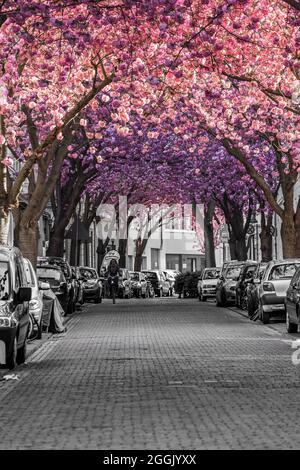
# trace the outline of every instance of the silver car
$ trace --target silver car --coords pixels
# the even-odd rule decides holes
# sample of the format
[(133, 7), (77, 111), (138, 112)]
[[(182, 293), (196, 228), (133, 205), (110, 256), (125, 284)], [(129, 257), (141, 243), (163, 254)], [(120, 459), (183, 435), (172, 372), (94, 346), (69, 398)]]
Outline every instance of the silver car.
[(205, 301), (209, 298), (214, 298), (216, 295), (216, 288), (220, 275), (221, 268), (205, 268), (202, 272), (201, 276), (198, 282), (197, 288), (198, 292), (199, 301)]
[(32, 296), (29, 302), (29, 311), (33, 318), (35, 323), (33, 326), (35, 331), (37, 329), (36, 336), (37, 339), (41, 339), (42, 335), (42, 324), (43, 302), (43, 292), (39, 285), (36, 273), (30, 261), (26, 258), (24, 258), (25, 272), (28, 287), (31, 287)]
[(222, 267), (221, 274), (217, 284), (216, 291), (216, 303), (218, 307), (225, 306), (229, 303), (234, 303), (236, 296), (236, 288), (237, 280), (240, 274), (242, 268), (246, 262), (232, 261), (230, 262), (226, 262), (225, 266)]
[(269, 323), (270, 316), (279, 315), (281, 316), (285, 314), (286, 294), (292, 278), (296, 270), (300, 264), (300, 259), (287, 259), (283, 261), (273, 261), (269, 262), (264, 273), (259, 289), (259, 315), (261, 320), (264, 324)]

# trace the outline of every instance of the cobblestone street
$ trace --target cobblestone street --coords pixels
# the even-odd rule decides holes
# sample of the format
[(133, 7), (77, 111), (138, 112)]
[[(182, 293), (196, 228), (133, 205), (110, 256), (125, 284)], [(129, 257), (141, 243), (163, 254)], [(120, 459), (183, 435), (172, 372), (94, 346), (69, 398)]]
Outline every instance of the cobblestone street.
[(299, 412), (300, 368), (292, 364), (291, 340), (300, 335), (286, 335), (283, 325), (276, 327), (254, 323), (230, 309), (218, 308), (212, 302), (200, 303), (194, 299), (167, 298), (147, 300), (119, 300), (115, 306), (108, 299), (99, 305), (91, 304), (69, 321), (67, 333), (50, 337), (41, 347), (30, 356), (27, 363), (13, 371), (21, 377), (19, 381), (0, 382), (1, 417), (0, 426), (0, 449), (205, 449), (292, 449), (300, 447)]

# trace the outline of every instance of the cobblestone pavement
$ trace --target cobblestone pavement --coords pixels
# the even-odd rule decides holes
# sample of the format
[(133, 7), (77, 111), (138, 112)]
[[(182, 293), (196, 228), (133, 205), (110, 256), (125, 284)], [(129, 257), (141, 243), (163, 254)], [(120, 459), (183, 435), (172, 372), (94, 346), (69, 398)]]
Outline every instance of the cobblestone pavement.
[(0, 449), (229, 449), (300, 449), (300, 409), (299, 404), (300, 382), (300, 367), (292, 364), (291, 340), (300, 337), (252, 322), (232, 310), (216, 307), (212, 302), (201, 303), (196, 300), (168, 298), (143, 300), (119, 300), (115, 306), (108, 299), (101, 305), (90, 305), (69, 321), (67, 333), (50, 337), (30, 357), (27, 364), (19, 367), (14, 371), (21, 377), (19, 381), (0, 382)]

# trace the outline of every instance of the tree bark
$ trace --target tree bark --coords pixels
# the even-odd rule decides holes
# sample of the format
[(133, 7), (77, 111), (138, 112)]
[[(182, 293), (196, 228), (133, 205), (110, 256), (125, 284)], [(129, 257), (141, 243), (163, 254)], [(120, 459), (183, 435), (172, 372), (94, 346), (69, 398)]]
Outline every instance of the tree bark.
[(144, 238), (142, 241), (139, 237), (136, 241), (136, 251), (134, 263), (134, 271), (141, 271), (143, 258), (143, 254), (147, 244), (148, 240), (148, 238)]
[(261, 254), (262, 262), (267, 262), (272, 260), (272, 238), (271, 229), (273, 218), (272, 214), (267, 215), (267, 218), (263, 212), (261, 215), (261, 231), (260, 236)]
[(119, 243), (118, 251), (120, 255), (119, 266), (122, 268), (126, 268), (126, 262), (127, 244), (128, 240), (126, 239), (121, 239), (120, 238)]
[(29, 226), (24, 225), (23, 221), (21, 220), (18, 230), (18, 245), (24, 257), (30, 260), (34, 268), (36, 267), (38, 251), (38, 226), (37, 222), (34, 222)]
[(210, 201), (207, 207), (204, 211), (204, 235), (205, 257), (205, 261), (206, 267), (215, 267), (216, 265), (215, 252), (214, 239), (213, 222), (212, 224), (214, 214), (215, 206), (215, 201)]
[(50, 256), (63, 257), (64, 253), (64, 242), (65, 228), (68, 222), (64, 220), (59, 227), (56, 228), (52, 233), (50, 237), (49, 246), (47, 252), (47, 256)]

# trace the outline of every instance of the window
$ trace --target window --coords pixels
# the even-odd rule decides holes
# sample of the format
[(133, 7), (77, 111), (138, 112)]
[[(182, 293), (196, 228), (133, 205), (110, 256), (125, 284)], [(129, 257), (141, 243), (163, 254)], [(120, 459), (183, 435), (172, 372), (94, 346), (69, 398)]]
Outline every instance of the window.
[(204, 279), (215, 279), (219, 278), (220, 272), (218, 269), (212, 269), (204, 272), (203, 280)]
[(273, 266), (269, 274), (269, 280), (270, 280), (291, 279), (295, 273), (296, 269), (298, 268), (299, 264), (291, 263), (289, 264), (278, 265)]
[(224, 277), (227, 279), (237, 279), (239, 276), (241, 271), (241, 267), (239, 266), (231, 266), (227, 268), (226, 272)]
[(9, 266), (8, 262), (2, 261), (0, 261), (0, 300), (6, 300), (9, 298), (10, 288)]
[(24, 264), (25, 272), (25, 276), (26, 284), (29, 286), (35, 286), (35, 280), (30, 266), (28, 262), (25, 260)]
[(80, 271), (81, 275), (86, 279), (96, 279), (97, 277), (97, 272), (95, 270), (91, 269), (89, 269), (81, 268)]
[(58, 269), (53, 268), (49, 267), (37, 267), (37, 276), (40, 281), (44, 282), (48, 282), (53, 286), (57, 285), (58, 286), (61, 282), (65, 282), (65, 279), (62, 272)]

